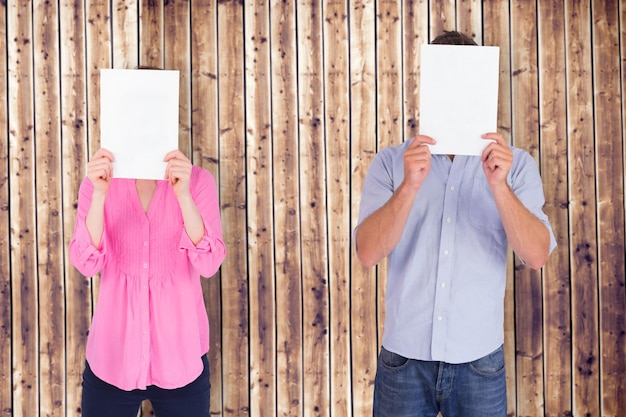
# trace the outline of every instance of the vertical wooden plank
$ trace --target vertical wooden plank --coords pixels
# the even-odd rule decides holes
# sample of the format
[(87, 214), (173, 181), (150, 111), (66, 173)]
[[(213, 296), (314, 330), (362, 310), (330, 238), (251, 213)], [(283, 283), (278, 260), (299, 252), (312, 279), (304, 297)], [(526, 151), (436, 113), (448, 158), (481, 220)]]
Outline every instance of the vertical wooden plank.
[(430, 30), (430, 41), (445, 31), (456, 30), (457, 26), (456, 19), (456, 4), (455, 0), (429, 0), (430, 5), (429, 7), (430, 11), (429, 16), (430, 20), (429, 24)]
[(483, 26), (488, 26), (492, 23), (487, 21), (483, 22), (482, 0), (459, 0), (456, 5), (457, 11), (457, 30), (472, 38), (479, 45), (483, 45), (483, 41), (482, 30)]
[[(624, 81), (624, 77), (626, 74), (626, 5), (623, 1), (619, 1), (619, 8), (620, 46), (621, 72), (622, 76), (621, 91), (622, 117), (622, 133), (623, 159), (625, 170), (626, 168), (626, 84)], [(626, 180), (625, 178), (624, 186), (626, 187)], [(626, 171), (623, 176), (626, 177)]]
[(272, 141), (279, 146), (273, 146), (273, 161), (274, 177), (281, 179), (274, 181), (275, 256), (276, 292), (276, 305), (280, 307), (281, 313), (277, 314), (276, 333), (277, 416), (303, 416), (303, 360), (302, 299), (303, 295), (301, 270), (299, 172), (298, 151), (299, 147), (298, 128), (297, 90), (296, 11), (295, 1), (272, 0), (270, 7), (272, 91)]
[(545, 404), (543, 409), (547, 415), (558, 416), (571, 416), (571, 376), (570, 285), (568, 224), (568, 214), (567, 159), (560, 156), (567, 154), (567, 126), (565, 52), (564, 3), (544, 0), (539, 0), (538, 5), (539, 63), (539, 109), (541, 170), (546, 199), (544, 210), (551, 222), (558, 244), (543, 272), (543, 302)]
[[(483, 3), (483, 45), (497, 46), (500, 48), (499, 71), (498, 130), (503, 135), (507, 142), (511, 143), (512, 120), (511, 79), (510, 15), (510, 14), (508, 0), (499, 0)], [(507, 385), (507, 415), (516, 415), (516, 357), (515, 334), (515, 289), (512, 251), (509, 250), (507, 273), (507, 283), (505, 293), (505, 315), (504, 319), (505, 335), (504, 348)]]
[(30, 1), (13, 1), (8, 3), (7, 18), (8, 49), (9, 131), (9, 186), (12, 191), (12, 197), (9, 201), (11, 233), (10, 237), (11, 247), (12, 305), (18, 307), (12, 309), (13, 361), (13, 413), (18, 416), (34, 414), (39, 409), (38, 386), (38, 342), (37, 265), (35, 205), (35, 177), (33, 83), (33, 60), (32, 5)]
[(598, 320), (597, 244), (595, 162), (595, 150), (591, 141), (594, 136), (593, 117), (593, 105), (591, 29), (591, 11), (589, 1), (569, 0), (565, 3), (567, 88), (568, 136), (569, 235), (569, 252), (571, 275), (572, 367), (572, 415), (600, 415), (599, 335)]
[[(191, 85), (192, 163), (203, 167), (213, 174), (217, 184), (220, 184), (219, 170), (218, 113), (217, 52), (217, 5), (215, 0), (194, 0), (192, 4), (191, 17)], [(211, 415), (222, 415), (222, 359), (221, 310), (222, 306), (220, 294), (221, 290), (221, 271), (211, 278), (202, 280), (203, 293), (210, 324), (210, 348), (208, 356), (211, 370)]]
[[(519, 415), (543, 415), (543, 394), (542, 305), (541, 275), (539, 271), (533, 271), (521, 265), (520, 260), (516, 258), (515, 287), (517, 363), (517, 410)], [(511, 14), (512, 95), (513, 109), (513, 141), (516, 146), (528, 151), (537, 159), (538, 137), (537, 45), (536, 6), (535, 1), (520, 1), (512, 5)]]
[(595, 143), (597, 167), (596, 172), (598, 219), (598, 261), (601, 369), (601, 414), (608, 416), (623, 415), (626, 411), (626, 381), (624, 377), (626, 373), (626, 296), (624, 291), (626, 275), (624, 260), (625, 247), (624, 224), (624, 182), (622, 120), (620, 101), (621, 87), (618, 8), (615, 2), (595, 0), (592, 4), (592, 28), (594, 100), (595, 108)]
[(376, 48), (377, 54), (376, 72), (377, 80), (377, 101), (378, 121), (377, 132), (379, 149), (398, 144), (404, 140), (402, 128), (403, 124), (402, 115), (402, 86), (403, 82), (402, 63), (402, 3), (398, 0), (378, 0), (377, 9), (377, 44)]
[[(139, 61), (140, 65), (160, 68), (164, 68), (164, 37), (163, 33), (164, 9), (163, 2), (148, 0), (139, 0)], [(203, 2), (198, 5), (194, 1), (194, 6), (197, 10), (199, 15), (204, 13), (203, 6)]]
[(427, 0), (413, 0), (404, 3), (403, 10), (403, 71), (404, 121), (404, 133), (403, 137), (407, 139), (414, 137), (419, 133), (419, 86), (421, 58), (421, 44), (428, 44), (428, 4)]
[(111, 0), (111, 17), (112, 37), (114, 46), (113, 51), (113, 67), (119, 69), (130, 69), (134, 68), (138, 65), (139, 53), (138, 35), (139, 31), (138, 24), (138, 0)]
[(250, 109), (246, 117), (247, 190), (248, 224), (248, 264), (250, 303), (250, 413), (254, 416), (274, 416), (276, 412), (275, 335), (275, 324), (282, 316), (275, 317), (274, 244), (273, 234), (272, 153), (270, 67), (269, 1), (247, 0), (244, 4), (245, 70), (246, 107)]
[[(91, 0), (86, 2), (84, 11), (86, 15), (85, 38), (86, 48), (87, 106), (88, 115), (87, 134), (89, 142), (88, 157), (94, 154), (100, 147), (100, 70), (112, 67), (112, 38), (110, 20), (110, 0)], [(75, 18), (78, 18), (82, 8), (75, 8)], [(73, 40), (78, 43), (78, 38)]]
[[(351, 228), (355, 227), (358, 221), (360, 197), (365, 176), (377, 149), (376, 133), (376, 60), (375, 56), (376, 40), (375, 0), (356, 0), (349, 3), (350, 25), (350, 94), (351, 106), (350, 115), (351, 135), (350, 139), (351, 151)], [(377, 294), (376, 268), (365, 269), (357, 258), (353, 250), (351, 260), (351, 325), (352, 403), (354, 416), (372, 415), (373, 387), (376, 369), (376, 359), (378, 351), (377, 332), (378, 325), (376, 312)], [(351, 248), (355, 244), (351, 240)]]
[(58, 45), (58, 4), (41, 2), (33, 7), (34, 98), (36, 151), (37, 159), (35, 168), (37, 211), (37, 233), (38, 263), (37, 278), (40, 284), (38, 293), (39, 307), (39, 358), (40, 368), (39, 405), (38, 416), (65, 416), (65, 298), (63, 276), (62, 186), (61, 158), (59, 54)]
[(190, 67), (191, 63), (190, 50), (190, 6), (189, 1), (171, 1), (164, 4), (164, 65), (166, 69), (174, 69), (180, 71), (179, 100), (179, 148), (187, 157), (191, 157), (191, 121), (190, 102), (191, 98), (190, 83)]
[[(0, 42), (0, 74), (6, 74), (5, 81), (0, 83), (0, 379), (6, 382), (0, 386), (0, 411), (7, 415), (12, 415), (12, 360), (11, 341), (12, 331), (11, 324), (12, 308), (11, 301), (10, 244), (9, 189), (9, 138), (8, 119), (7, 62), (7, 42)], [(7, 16), (7, 2), (0, 2), (0, 39), (8, 39)]]
[(326, 196), (325, 187), (326, 182), (324, 99), (322, 24), (323, 11), (319, 2), (302, 0), (297, 3), (298, 55), (298, 79), (299, 85), (298, 96), (300, 147), (300, 195), (302, 256), (303, 304), (304, 393), (304, 416), (320, 416), (329, 415), (328, 399), (329, 395), (329, 306), (327, 236)]
[(219, 184), (222, 212), (223, 234), (228, 253), (222, 267), (222, 351), (223, 383), (223, 413), (227, 415), (249, 415), (249, 398), (247, 389), (249, 385), (248, 364), (248, 311), (246, 201), (245, 130), (244, 75), (243, 60), (244, 49), (243, 24), (243, 5), (237, 1), (218, 2), (218, 46), (219, 68), (218, 86), (219, 92), (220, 165)]
[(330, 331), (330, 415), (350, 417), (351, 411), (350, 314), (350, 278), (349, 262), (351, 249), (350, 244), (350, 140), (350, 123), (348, 33), (348, 11), (346, 2), (342, 0), (328, 0), (323, 3), (324, 41), (324, 69), (326, 148), (327, 172), (327, 203), (329, 256)]

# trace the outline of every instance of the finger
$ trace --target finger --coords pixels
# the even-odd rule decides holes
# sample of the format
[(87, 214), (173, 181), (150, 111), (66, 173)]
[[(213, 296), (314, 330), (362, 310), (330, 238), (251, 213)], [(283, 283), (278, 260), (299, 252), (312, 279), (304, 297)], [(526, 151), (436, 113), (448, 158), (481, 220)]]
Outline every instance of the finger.
[(88, 165), (88, 175), (91, 176), (96, 176), (96, 174), (98, 174), (97, 176), (102, 176), (101, 172), (105, 172), (104, 177), (108, 177), (112, 169), (111, 164), (108, 162), (101, 161), (99, 160), (98, 162)]
[(111, 170), (106, 167), (99, 167), (89, 172), (91, 173), (87, 176), (91, 179), (96, 180), (98, 179), (107, 180), (110, 178)]
[(482, 135), (480, 136), (484, 139), (487, 139), (492, 140), (500, 144), (506, 144), (503, 135), (497, 132), (489, 132)]
[(499, 146), (496, 142), (492, 142), (483, 150), (482, 157), (482, 161), (486, 161), (492, 154), (498, 150), (498, 146)]
[(173, 168), (180, 168), (191, 169), (192, 164), (188, 160), (172, 159), (168, 161), (167, 162), (168, 167)]
[(95, 160), (105, 158), (112, 162), (115, 160), (114, 155), (108, 150), (104, 148), (101, 148), (93, 155), (92, 160)]
[(425, 135), (418, 135), (413, 138), (411, 143), (408, 148), (415, 148), (421, 145), (428, 144), (434, 145), (436, 142), (433, 138)]
[(189, 159), (179, 150), (174, 150), (169, 152), (165, 155), (164, 160), (166, 162), (177, 159), (180, 160), (189, 161)]

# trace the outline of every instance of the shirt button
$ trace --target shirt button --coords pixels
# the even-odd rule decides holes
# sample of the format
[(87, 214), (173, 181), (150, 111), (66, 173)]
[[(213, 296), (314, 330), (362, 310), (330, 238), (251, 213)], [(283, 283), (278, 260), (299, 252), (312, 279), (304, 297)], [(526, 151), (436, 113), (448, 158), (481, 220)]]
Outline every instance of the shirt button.
[(446, 284), (445, 283), (441, 283), (440, 287), (441, 286), (443, 288), (447, 287), (446, 286)]
[(147, 336), (148, 334), (147, 330), (146, 332), (145, 330), (143, 333), (144, 336)]
[(450, 188), (451, 191), (454, 191), (455, 189), (454, 185), (453, 187), (452, 185)]
[(144, 268), (147, 268), (148, 266), (147, 262), (146, 264), (145, 262), (143, 265)]
[(451, 223), (451, 218), (449, 217), (446, 219), (447, 223)]
[(444, 255), (448, 255), (449, 254), (448, 250), (444, 250), (443, 253)]
[(148, 242), (146, 241), (144, 241), (144, 246), (148, 246)]
[(437, 315), (437, 320), (440, 321), (442, 321), (443, 318), (440, 314), (438, 317)]

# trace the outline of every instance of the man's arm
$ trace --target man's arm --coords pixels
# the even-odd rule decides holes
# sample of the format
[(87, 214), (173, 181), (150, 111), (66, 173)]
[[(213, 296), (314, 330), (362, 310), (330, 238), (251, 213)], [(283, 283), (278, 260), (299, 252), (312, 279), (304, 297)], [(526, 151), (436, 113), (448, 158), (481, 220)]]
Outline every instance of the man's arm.
[(548, 259), (550, 243), (550, 235), (547, 227), (521, 203), (507, 183), (506, 179), (512, 165), (513, 159), (512, 153), (501, 135), (496, 133), (490, 133), (482, 136), (486, 139), (496, 140), (485, 149), (482, 155), (483, 169), (487, 178), (510, 245), (516, 254), (530, 267), (534, 269), (539, 269), (544, 266)]
[(416, 196), (424, 180), (430, 171), (431, 161), (430, 149), (424, 144), (434, 144), (435, 142), (432, 138), (425, 136), (417, 136), (404, 153), (404, 179), (402, 183), (389, 200), (384, 205), (369, 216), (358, 226), (356, 233), (356, 251), (359, 259), (367, 268), (376, 265), (394, 249), (401, 237)]

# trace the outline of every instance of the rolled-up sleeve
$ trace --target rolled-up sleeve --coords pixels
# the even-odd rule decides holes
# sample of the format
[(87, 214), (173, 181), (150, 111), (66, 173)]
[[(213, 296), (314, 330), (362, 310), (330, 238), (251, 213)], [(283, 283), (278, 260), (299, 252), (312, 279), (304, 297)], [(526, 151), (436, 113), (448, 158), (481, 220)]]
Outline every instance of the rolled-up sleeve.
[(226, 247), (223, 241), (219, 202), (215, 180), (207, 170), (199, 167), (194, 167), (192, 173), (191, 189), (192, 197), (203, 220), (204, 226), (204, 234), (199, 243), (195, 246), (183, 228), (181, 235), (179, 249), (186, 252), (191, 265), (201, 276), (210, 277), (216, 273), (226, 256)]
[(88, 230), (86, 224), (86, 218), (91, 202), (93, 190), (93, 186), (89, 179), (85, 178), (81, 184), (79, 191), (78, 206), (74, 231), (69, 247), (70, 257), (70, 261), (78, 270), (82, 274), (89, 277), (99, 273), (106, 261), (106, 227), (103, 233), (101, 246), (98, 250), (93, 244)]

